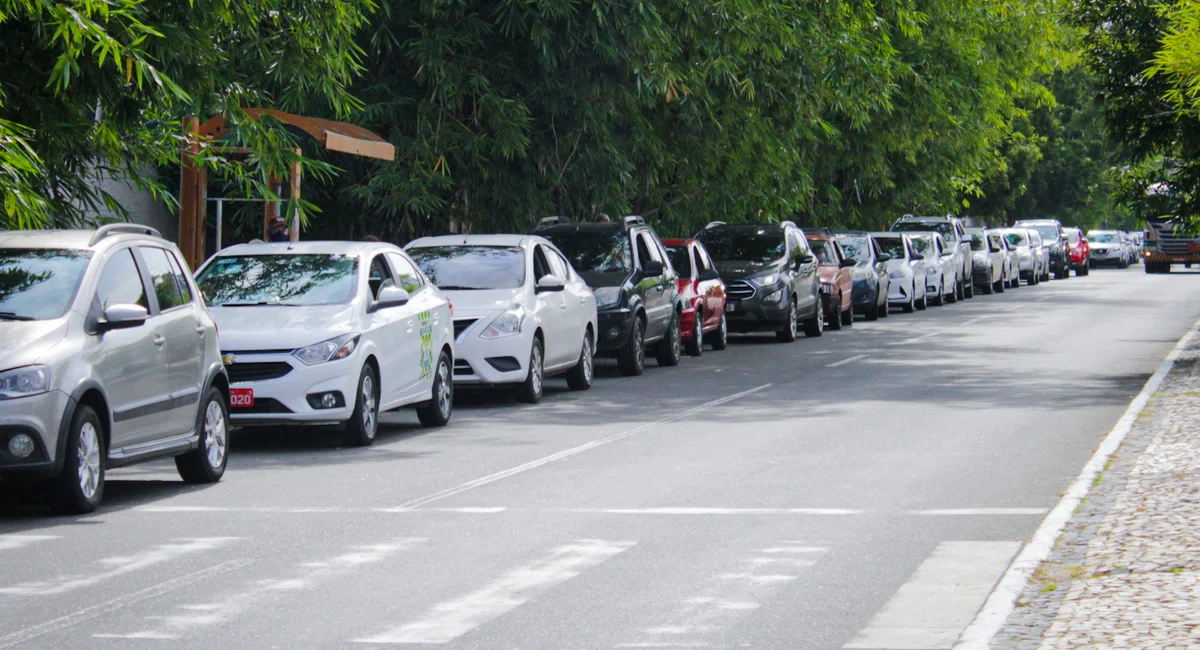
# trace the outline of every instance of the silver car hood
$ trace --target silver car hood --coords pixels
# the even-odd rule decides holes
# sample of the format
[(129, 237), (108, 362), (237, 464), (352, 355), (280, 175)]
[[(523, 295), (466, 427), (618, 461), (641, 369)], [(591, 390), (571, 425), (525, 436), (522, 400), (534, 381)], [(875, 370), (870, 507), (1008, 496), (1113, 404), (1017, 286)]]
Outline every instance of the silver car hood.
[(68, 329), (69, 318), (64, 317), (59, 319), (31, 321), (0, 321), (0, 371), (35, 363), (64, 338)]

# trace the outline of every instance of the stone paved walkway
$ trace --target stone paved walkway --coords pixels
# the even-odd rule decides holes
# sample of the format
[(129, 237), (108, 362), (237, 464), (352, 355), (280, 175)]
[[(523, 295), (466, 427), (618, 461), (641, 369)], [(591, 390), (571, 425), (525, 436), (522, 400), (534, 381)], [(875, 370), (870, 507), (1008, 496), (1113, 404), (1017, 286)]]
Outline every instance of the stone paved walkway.
[(1184, 352), (1063, 534), (1056, 549), (1031, 580), (1010, 619), (991, 644), (995, 650), (1153, 649), (1200, 648), (1200, 340), (1197, 336)]

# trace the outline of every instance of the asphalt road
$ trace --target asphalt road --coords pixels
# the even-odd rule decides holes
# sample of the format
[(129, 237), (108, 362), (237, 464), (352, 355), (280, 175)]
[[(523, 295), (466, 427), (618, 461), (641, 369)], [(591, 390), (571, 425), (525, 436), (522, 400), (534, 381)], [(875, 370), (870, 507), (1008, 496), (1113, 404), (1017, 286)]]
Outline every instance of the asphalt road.
[(542, 405), (518, 406), (505, 392), (460, 393), (452, 426), (439, 430), (420, 429), (412, 412), (389, 413), (375, 447), (341, 450), (331, 434), (293, 431), (237, 435), (225, 480), (216, 486), (185, 488), (168, 462), (113, 471), (101, 510), (89, 517), (54, 518), (11, 493), (0, 518), (0, 647), (356, 647), (546, 648), (681, 647), (808, 649), (938, 647), (961, 631), (1004, 568), (1178, 338), (1200, 317), (1200, 274), (1147, 275), (1138, 267), (1091, 274), (869, 323), (783, 346), (771, 336), (739, 338), (726, 350), (626, 379), (606, 363), (592, 391), (571, 394), (561, 379), (551, 381)]

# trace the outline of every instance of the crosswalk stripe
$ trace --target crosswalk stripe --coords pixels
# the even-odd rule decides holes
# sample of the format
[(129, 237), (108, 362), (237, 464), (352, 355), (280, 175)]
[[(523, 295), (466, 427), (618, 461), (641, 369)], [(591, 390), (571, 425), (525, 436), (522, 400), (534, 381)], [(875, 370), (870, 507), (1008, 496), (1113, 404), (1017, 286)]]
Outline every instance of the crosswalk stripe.
[(28, 582), (9, 587), (0, 588), (0, 594), (45, 596), (62, 594), (79, 589), (93, 586), (108, 580), (128, 574), (192, 554), (213, 550), (239, 539), (234, 537), (214, 537), (210, 538), (192, 538), (177, 540), (171, 543), (157, 546), (137, 555), (109, 557), (98, 562), (112, 569), (89, 576), (64, 576), (56, 582)]
[(417, 538), (403, 538), (385, 543), (359, 546), (324, 560), (302, 564), (290, 575), (283, 578), (254, 581), (240, 593), (226, 594), (209, 603), (181, 606), (186, 613), (152, 617), (162, 622), (162, 629), (144, 630), (121, 634), (107, 633), (94, 634), (93, 638), (144, 639), (170, 640), (181, 638), (182, 634), (198, 628), (226, 623), (250, 611), (255, 605), (274, 596), (302, 591), (340, 577), (353, 570), (382, 561), (391, 555), (425, 541)]
[(61, 538), (59, 536), (51, 535), (15, 534), (8, 534), (6, 535), (0, 535), (0, 551), (12, 550), (22, 548), (39, 542), (48, 541)]
[(956, 542), (942, 542), (876, 616), (843, 648), (850, 649), (896, 650), (940, 650), (952, 648), (957, 638), (970, 623), (1021, 546), (1020, 542)]
[(801, 570), (814, 566), (819, 558), (828, 549), (789, 542), (783, 545), (762, 549), (754, 556), (741, 561), (741, 570), (719, 574), (710, 579), (698, 595), (687, 598), (679, 609), (665, 622), (642, 630), (645, 636), (637, 641), (619, 644), (618, 647), (703, 647), (719, 641), (716, 636), (728, 629), (740, 618), (759, 608), (762, 603), (798, 577)]
[(477, 627), (518, 607), (533, 598), (577, 576), (587, 569), (600, 564), (633, 546), (635, 542), (594, 540), (579, 540), (573, 543), (556, 548), (546, 557), (533, 563), (509, 572), (480, 589), (464, 596), (435, 606), (421, 619), (375, 636), (353, 640), (359, 643), (382, 644), (441, 644), (450, 642)]

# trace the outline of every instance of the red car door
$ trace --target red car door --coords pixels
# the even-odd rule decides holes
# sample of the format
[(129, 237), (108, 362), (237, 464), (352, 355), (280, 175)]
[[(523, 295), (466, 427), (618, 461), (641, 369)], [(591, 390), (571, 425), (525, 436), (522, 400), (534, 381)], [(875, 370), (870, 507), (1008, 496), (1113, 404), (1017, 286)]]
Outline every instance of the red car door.
[[(704, 303), (704, 311), (705, 317), (702, 326), (704, 330), (710, 330), (718, 327), (725, 307), (724, 284), (720, 279), (703, 280), (697, 288)], [(693, 264), (696, 268), (697, 278), (700, 273), (714, 269), (712, 262), (703, 246), (695, 242), (692, 247), (692, 254)]]

